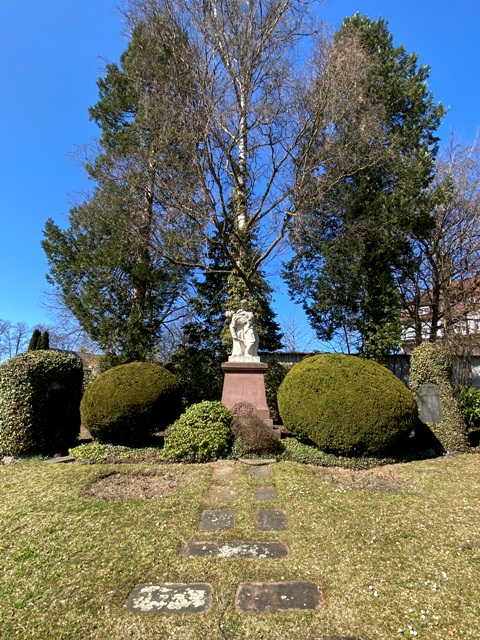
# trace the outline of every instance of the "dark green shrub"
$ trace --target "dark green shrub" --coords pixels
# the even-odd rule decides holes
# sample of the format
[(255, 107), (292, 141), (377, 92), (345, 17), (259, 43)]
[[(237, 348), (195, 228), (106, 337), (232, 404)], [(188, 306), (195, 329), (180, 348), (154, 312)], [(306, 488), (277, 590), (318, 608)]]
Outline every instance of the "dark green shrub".
[(281, 424), (281, 419), (279, 411), (277, 398), (278, 390), (286, 375), (289, 369), (273, 358), (268, 358), (267, 363), (268, 367), (264, 376), (266, 396), (267, 404), (270, 411), (270, 418), (273, 420), (274, 424)]
[(468, 451), (468, 444), (465, 421), (451, 382), (452, 370), (452, 359), (447, 349), (440, 345), (428, 342), (423, 342), (411, 353), (409, 380), (410, 388), (417, 398), (422, 384), (429, 383), (439, 386), (443, 417), (442, 423), (428, 423), (428, 427), (445, 451), (453, 450), (460, 451)]
[(227, 453), (230, 441), (230, 431), (229, 427), (231, 419), (230, 411), (219, 401), (203, 401), (203, 402), (190, 406), (185, 412), (170, 428), (164, 444), (164, 455), (166, 459), (175, 460), (181, 460), (189, 462), (204, 462), (215, 459)]
[(160, 365), (155, 363), (134, 362), (115, 367), (103, 373), (91, 382), (85, 391), (81, 404), (82, 425), (89, 431), (93, 438), (105, 443), (124, 445), (143, 444), (151, 434), (162, 430), (181, 413), (181, 387), (177, 378)]
[(298, 437), (312, 441), (322, 450), (348, 456), (381, 455), (412, 431), (418, 419), (416, 403), (410, 391), (386, 368), (372, 361), (352, 356), (336, 354), (323, 354), (306, 358), (292, 368), (281, 385), (278, 394), (279, 409), (284, 425)]
[(64, 452), (75, 440), (80, 430), (80, 417), (79, 408), (82, 389), (83, 369), (81, 360), (75, 356), (54, 351), (27, 351), (0, 365), (0, 455), (17, 455), (29, 453), (42, 453), (49, 454)]
[(35, 329), (34, 329), (28, 345), (28, 351), (31, 351), (38, 350), (38, 344), (42, 334), (38, 328), (37, 328)]
[(178, 376), (183, 388), (183, 402), (185, 407), (207, 400), (219, 400), (222, 394), (223, 382), (223, 373), (221, 367), (222, 360), (208, 351), (190, 346), (178, 350), (173, 356), (169, 369)]
[(480, 423), (480, 390), (472, 387), (465, 387), (457, 384), (454, 388), (455, 393), (464, 416), (468, 427), (473, 428)]
[(274, 453), (279, 450), (280, 444), (279, 440), (271, 428), (257, 415), (250, 415), (233, 417), (231, 423), (231, 430), (233, 438), (232, 455), (235, 457), (244, 457), (252, 454), (259, 455)]

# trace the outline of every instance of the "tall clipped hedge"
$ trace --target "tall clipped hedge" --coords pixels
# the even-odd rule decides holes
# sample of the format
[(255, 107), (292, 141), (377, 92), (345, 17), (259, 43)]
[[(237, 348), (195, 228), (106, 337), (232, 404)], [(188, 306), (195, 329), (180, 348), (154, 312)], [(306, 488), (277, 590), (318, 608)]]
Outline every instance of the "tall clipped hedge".
[(81, 360), (74, 355), (51, 351), (27, 351), (0, 365), (0, 455), (18, 455), (30, 453), (59, 453), (66, 450), (73, 443), (79, 432), (80, 424), (79, 406), (82, 392), (83, 368)]
[(381, 455), (413, 430), (418, 420), (417, 406), (412, 394), (388, 369), (372, 361), (357, 357), (338, 354), (322, 354), (306, 358), (292, 368), (280, 386), (278, 394), (278, 405), (284, 425), (298, 437), (311, 440), (322, 450), (348, 456)]
[(412, 391), (418, 400), (421, 385), (427, 383), (435, 384), (439, 387), (443, 418), (441, 423), (427, 423), (430, 429), (445, 450), (468, 451), (467, 431), (464, 417), (460, 407), (451, 382), (452, 374), (452, 359), (447, 349), (440, 345), (428, 342), (423, 342), (412, 351), (410, 363), (409, 383)]

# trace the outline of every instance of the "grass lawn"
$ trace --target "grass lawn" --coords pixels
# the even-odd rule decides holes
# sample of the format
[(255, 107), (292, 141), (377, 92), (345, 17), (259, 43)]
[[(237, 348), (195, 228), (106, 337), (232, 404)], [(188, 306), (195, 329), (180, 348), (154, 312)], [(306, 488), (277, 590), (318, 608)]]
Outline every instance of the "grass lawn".
[[(231, 504), (235, 512), (235, 529), (225, 532), (207, 533), (197, 530), (202, 509), (213, 508), (206, 498), (212, 482), (212, 465), (114, 465), (46, 464), (37, 459), (0, 467), (0, 638), (157, 640), (284, 639), (310, 640), (348, 636), (366, 640), (387, 640), (405, 637), (440, 640), (480, 638), (480, 454), (465, 454), (360, 471), (308, 467), (285, 461), (273, 466), (270, 480), (252, 479), (246, 466), (237, 464), (234, 480), (215, 480), (215, 484), (232, 484), (238, 493)], [(325, 608), (314, 613), (237, 614), (233, 602), (240, 582), (308, 580), (324, 588)], [(124, 602), (136, 583), (207, 582), (214, 588), (211, 611), (197, 615), (137, 615), (124, 612)], [(180, 545), (187, 540), (280, 540), (289, 546), (288, 558), (276, 560), (186, 558), (179, 555)], [(158, 474), (161, 498), (110, 500), (97, 496), (91, 485), (111, 472), (123, 474)], [(271, 507), (286, 510), (290, 529), (280, 532), (256, 531), (255, 512), (260, 505), (252, 501), (253, 490), (264, 483), (278, 487), (279, 498)]]

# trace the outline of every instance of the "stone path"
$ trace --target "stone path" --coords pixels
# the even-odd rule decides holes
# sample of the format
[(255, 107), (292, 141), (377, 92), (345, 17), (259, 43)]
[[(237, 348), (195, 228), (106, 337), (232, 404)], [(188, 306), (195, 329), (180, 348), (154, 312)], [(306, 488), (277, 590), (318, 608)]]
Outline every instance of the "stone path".
[[(263, 614), (278, 611), (314, 611), (325, 605), (320, 588), (312, 582), (271, 582), (264, 583), (243, 583), (238, 586), (235, 601), (236, 611), (243, 614)], [(175, 613), (188, 614), (205, 612), (210, 608), (213, 596), (213, 588), (207, 584), (191, 584), (165, 583), (156, 585), (150, 584), (137, 585), (129, 595), (125, 605), (126, 610), (133, 613)], [(181, 555), (209, 558), (216, 558), (220, 561), (232, 559), (259, 560), (285, 558), (288, 554), (288, 547), (279, 540), (265, 541), (218, 541), (190, 541), (183, 544), (180, 551)], [(199, 531), (210, 532), (232, 530), (235, 526), (235, 514), (232, 508), (204, 509), (199, 522)], [(285, 511), (268, 508), (259, 508), (256, 514), (256, 526), (259, 531), (281, 532), (288, 529), (288, 520)], [(232, 486), (213, 484), (206, 497), (210, 503), (228, 503), (235, 499), (237, 492)], [(272, 476), (271, 465), (274, 461), (241, 460), (248, 467), (248, 474), (254, 478), (268, 479)], [(222, 461), (215, 464), (212, 476), (214, 481), (234, 480), (236, 470), (235, 463)], [(278, 491), (274, 486), (264, 485), (254, 491), (251, 498), (256, 502), (273, 502), (278, 499)]]

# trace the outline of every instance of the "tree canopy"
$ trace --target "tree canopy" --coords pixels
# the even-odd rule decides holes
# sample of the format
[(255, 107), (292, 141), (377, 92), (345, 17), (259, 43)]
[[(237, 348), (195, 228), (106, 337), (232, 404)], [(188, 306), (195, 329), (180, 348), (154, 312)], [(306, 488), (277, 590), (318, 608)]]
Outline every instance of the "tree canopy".
[[(301, 215), (293, 230), (292, 239), (296, 254), (288, 266), (286, 276), (291, 292), (302, 302), (319, 337), (329, 340), (335, 337), (343, 341), (348, 349), (381, 360), (399, 344), (401, 331), (399, 284), (415, 264), (414, 241), (427, 235), (431, 226), (431, 204), (429, 188), (433, 175), (438, 140), (434, 135), (444, 113), (443, 105), (435, 103), (427, 84), (429, 68), (418, 64), (418, 56), (394, 45), (385, 20), (373, 21), (358, 14), (346, 19), (334, 38), (333, 51), (353, 41), (363, 50), (367, 63), (359, 82), (363, 85), (362, 100), (357, 106), (373, 114), (369, 140), (365, 144), (353, 119), (340, 112), (319, 133), (319, 146), (324, 138), (330, 139), (330, 145), (344, 150), (351, 171), (318, 197), (324, 181), (337, 172), (337, 155), (318, 166), (296, 198)], [(316, 162), (315, 145), (311, 151), (312, 163)]]

